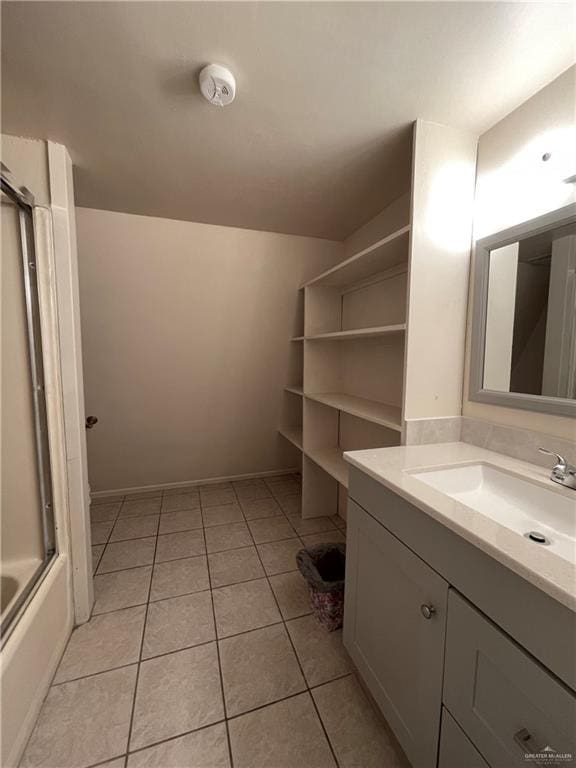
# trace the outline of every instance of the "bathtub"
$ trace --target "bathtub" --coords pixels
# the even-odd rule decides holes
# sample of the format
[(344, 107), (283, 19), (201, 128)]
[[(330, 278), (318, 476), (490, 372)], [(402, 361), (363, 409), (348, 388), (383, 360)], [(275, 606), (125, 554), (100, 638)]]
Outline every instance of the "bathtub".
[(35, 589), (40, 578), (47, 565), (40, 557), (31, 557), (3, 562), (0, 577), (0, 631), (2, 644), (6, 641), (13, 626), (16, 615), (23, 607)]

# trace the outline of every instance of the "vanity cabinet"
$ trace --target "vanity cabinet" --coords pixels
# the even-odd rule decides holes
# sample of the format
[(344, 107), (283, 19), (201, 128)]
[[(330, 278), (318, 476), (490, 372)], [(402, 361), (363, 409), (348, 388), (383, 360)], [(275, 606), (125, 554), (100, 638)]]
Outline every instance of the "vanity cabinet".
[(438, 768), (490, 768), (487, 763), (446, 708), (443, 708), (439, 757), (438, 762)]
[(424, 768), (434, 768), (440, 727), (441, 697), (448, 593), (449, 585), (445, 580), (356, 504), (348, 502), (346, 611), (344, 633), (345, 644), (379, 705), (413, 763)]
[(443, 698), (444, 703), (491, 765), (500, 768), (522, 768), (528, 761), (539, 762), (535, 756), (545, 749), (561, 754), (576, 754), (574, 731), (576, 727), (576, 707), (574, 696), (518, 646), (459, 595), (450, 589)]
[(550, 763), (550, 750), (575, 758), (562, 758), (562, 764), (576, 765), (576, 697), (574, 693), (574, 638), (576, 625), (575, 614), (365, 474), (352, 469), (348, 510), (344, 643), (362, 677), (403, 748), (414, 768), (509, 768)]

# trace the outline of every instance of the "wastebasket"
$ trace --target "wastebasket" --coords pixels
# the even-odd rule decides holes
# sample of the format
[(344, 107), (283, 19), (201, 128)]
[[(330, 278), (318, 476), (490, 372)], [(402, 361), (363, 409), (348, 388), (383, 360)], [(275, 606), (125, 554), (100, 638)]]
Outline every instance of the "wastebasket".
[(333, 631), (341, 627), (343, 622), (345, 571), (345, 543), (326, 543), (303, 549), (298, 552), (296, 556), (297, 564), (308, 585), (314, 614), (321, 625), (329, 631)]

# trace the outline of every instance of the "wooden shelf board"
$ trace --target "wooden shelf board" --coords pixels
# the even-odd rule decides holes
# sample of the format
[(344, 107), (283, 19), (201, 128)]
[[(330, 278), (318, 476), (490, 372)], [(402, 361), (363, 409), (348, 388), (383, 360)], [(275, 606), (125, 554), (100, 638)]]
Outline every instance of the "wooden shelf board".
[(343, 286), (360, 281), (371, 275), (382, 271), (400, 263), (408, 258), (408, 237), (411, 226), (407, 225), (356, 254), (307, 282), (304, 286)]
[(301, 427), (285, 427), (278, 430), (281, 435), (290, 442), (302, 451), (303, 440), (302, 437), (303, 433)]
[(348, 464), (343, 458), (343, 451), (338, 448), (328, 448), (326, 449), (315, 449), (304, 452), (307, 456), (342, 485), (347, 488), (348, 486)]
[(304, 394), (307, 398), (349, 414), (400, 432), (402, 428), (402, 416), (400, 407), (382, 403), (341, 393), (317, 393), (313, 394)]
[(305, 337), (303, 336), (298, 336), (297, 337), (293, 337), (292, 336), (291, 341), (295, 342), (298, 341), (303, 341)]
[(373, 327), (317, 334), (305, 337), (305, 340), (332, 341), (351, 340), (369, 338), (375, 338), (395, 334), (404, 333), (406, 329), (406, 323), (399, 324)]
[(285, 391), (301, 396), (303, 395), (303, 387), (301, 386), (285, 386), (284, 389)]

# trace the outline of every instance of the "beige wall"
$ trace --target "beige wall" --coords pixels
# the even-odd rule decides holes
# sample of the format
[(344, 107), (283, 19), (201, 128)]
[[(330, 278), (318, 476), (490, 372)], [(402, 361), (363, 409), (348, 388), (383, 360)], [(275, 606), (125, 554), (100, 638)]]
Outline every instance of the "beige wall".
[(78, 208), (77, 219), (86, 411), (99, 417), (98, 426), (88, 433), (89, 476), (92, 490), (107, 490), (261, 472), (294, 466), (296, 458), (292, 448), (277, 433), (289, 363), (290, 337), (297, 332), (298, 286), (306, 279), (343, 258), (343, 245), (332, 241)]
[[(474, 227), (476, 239), (576, 201), (576, 186), (563, 183), (562, 179), (576, 173), (576, 66), (562, 75), (481, 136), (479, 143)], [(472, 402), (468, 400), (468, 370), (466, 370), (463, 415), (517, 427), (535, 430), (570, 439), (576, 439), (576, 426), (573, 419)], [(546, 151), (551, 153), (551, 160), (544, 164), (540, 158)], [(467, 359), (470, 351), (470, 307), (468, 328)]]

